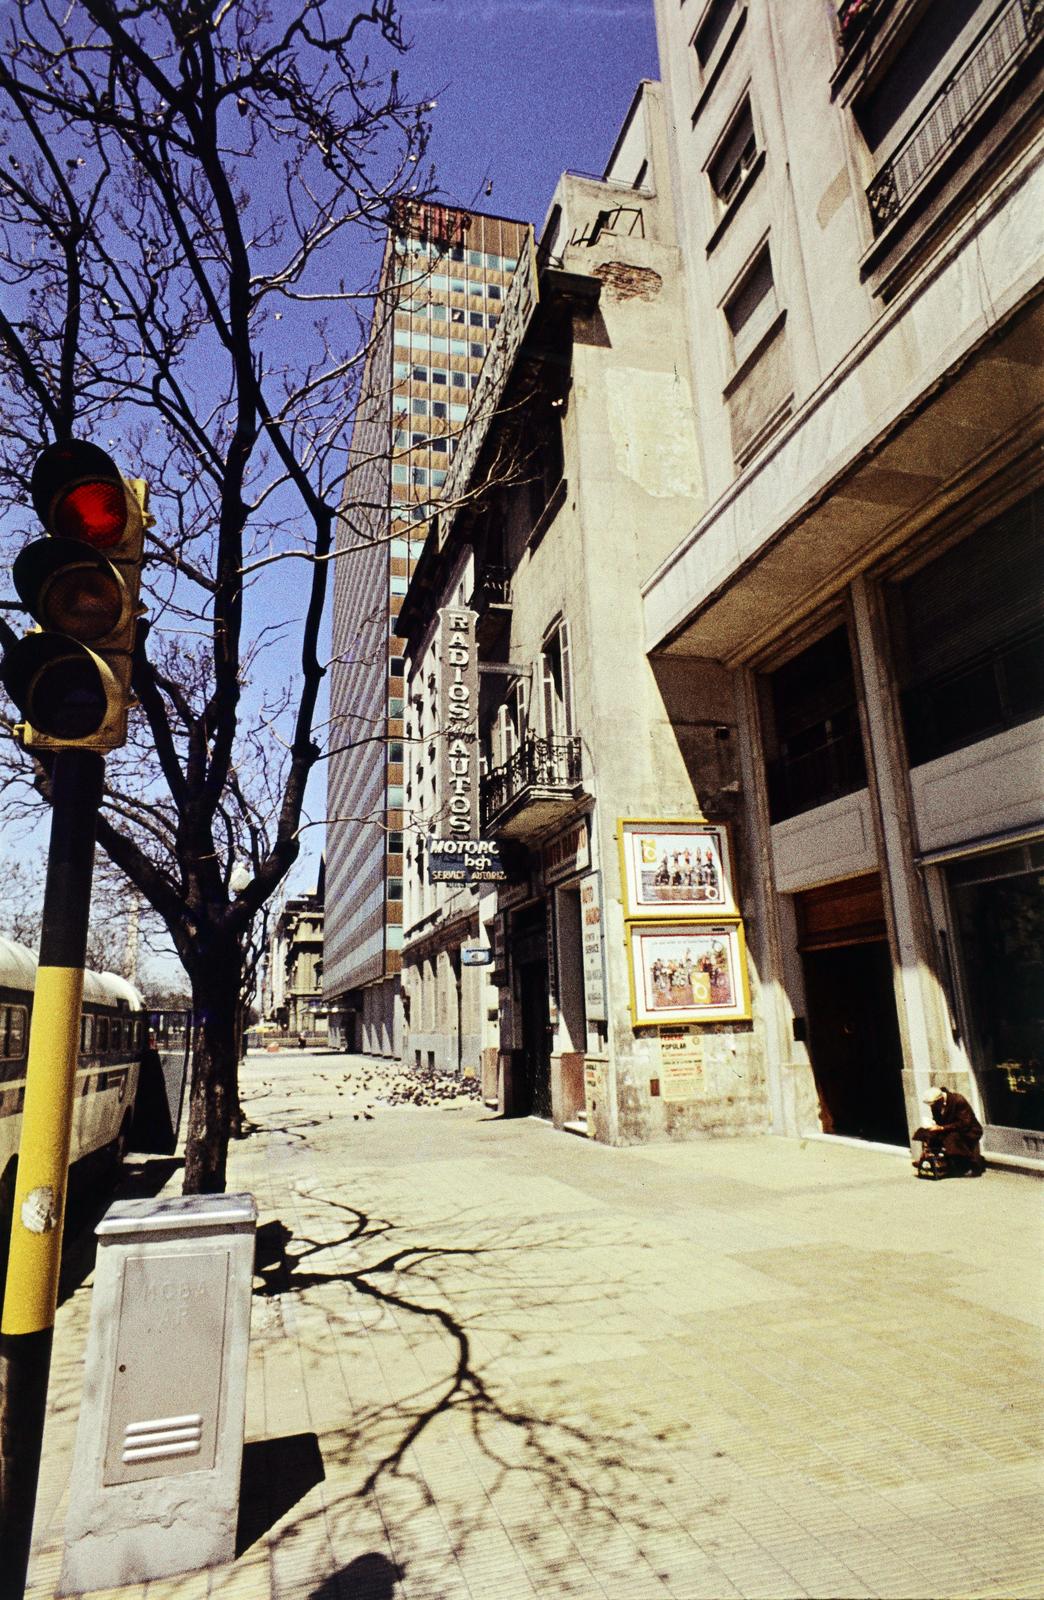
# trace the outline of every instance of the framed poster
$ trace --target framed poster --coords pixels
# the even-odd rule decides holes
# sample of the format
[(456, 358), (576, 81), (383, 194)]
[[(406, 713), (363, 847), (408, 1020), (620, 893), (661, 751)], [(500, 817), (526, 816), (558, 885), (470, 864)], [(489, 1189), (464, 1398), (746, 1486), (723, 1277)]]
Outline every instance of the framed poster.
[(634, 1027), (749, 1019), (751, 1013), (743, 925), (737, 920), (718, 923), (703, 921), (630, 922), (627, 927), (632, 1020)]
[(621, 874), (624, 891), (625, 917), (691, 915), (740, 916), (734, 889), (731, 844), (727, 825), (698, 820), (620, 819)]

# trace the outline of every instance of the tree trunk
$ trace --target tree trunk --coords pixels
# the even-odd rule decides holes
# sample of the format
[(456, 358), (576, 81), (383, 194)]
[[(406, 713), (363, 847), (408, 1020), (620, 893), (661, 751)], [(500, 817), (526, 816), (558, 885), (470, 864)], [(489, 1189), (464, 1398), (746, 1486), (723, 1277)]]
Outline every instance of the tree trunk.
[(237, 947), (216, 958), (212, 948), (202, 971), (194, 963), (189, 975), (192, 981), (194, 1024), (188, 1128), (183, 1193), (224, 1193), (228, 1146), (238, 1112), (238, 1019), (242, 956)]

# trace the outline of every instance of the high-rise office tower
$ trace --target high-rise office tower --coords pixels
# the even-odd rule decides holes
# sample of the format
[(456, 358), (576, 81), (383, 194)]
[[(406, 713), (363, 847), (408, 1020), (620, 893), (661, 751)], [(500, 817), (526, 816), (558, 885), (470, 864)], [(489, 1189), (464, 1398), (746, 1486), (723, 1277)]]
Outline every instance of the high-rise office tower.
[(431, 507), (439, 498), (528, 228), (526, 223), (420, 202), (402, 209), (389, 231), (349, 458), (335, 563), (327, 806), (327, 878), (323, 989), (330, 1013), (331, 1042), (368, 1053), (399, 1056), (401, 1044), (402, 855), (403, 851), (403, 663), (393, 630)]

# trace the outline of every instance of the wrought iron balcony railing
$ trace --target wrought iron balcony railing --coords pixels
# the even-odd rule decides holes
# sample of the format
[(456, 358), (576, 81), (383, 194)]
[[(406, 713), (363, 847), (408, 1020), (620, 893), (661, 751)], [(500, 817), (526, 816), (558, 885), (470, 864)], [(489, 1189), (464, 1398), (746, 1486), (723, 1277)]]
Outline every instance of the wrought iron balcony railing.
[[(1044, 30), (1044, 0), (1010, 0), (984, 34), (966, 55), (866, 190), (875, 236), (894, 220), (913, 198), (973, 124), (981, 108), (1004, 79), (1010, 76)], [(855, 20), (854, 4), (846, 8)]]
[(535, 792), (569, 795), (581, 782), (581, 740), (575, 735), (544, 738), (529, 733), (507, 762), (486, 774), (481, 784), (481, 806), (483, 827), (493, 824), (499, 815), (515, 802), (522, 800)]

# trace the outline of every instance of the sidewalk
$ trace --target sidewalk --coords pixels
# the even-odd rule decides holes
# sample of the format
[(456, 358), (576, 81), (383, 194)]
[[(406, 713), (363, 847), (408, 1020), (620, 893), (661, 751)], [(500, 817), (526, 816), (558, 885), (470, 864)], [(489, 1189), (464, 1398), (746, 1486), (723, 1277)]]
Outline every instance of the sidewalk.
[[(229, 1188), (256, 1194), (261, 1224), (249, 1381), (241, 1557), (227, 1568), (115, 1591), (138, 1600), (522, 1600), (693, 1600), (731, 1596), (1038, 1597), (1044, 1592), (1041, 1439), (1042, 1196), (1038, 1179), (992, 1170), (982, 1181), (918, 1182), (904, 1157), (826, 1142), (745, 1139), (614, 1151), (529, 1121), (501, 1121), (476, 1101), (431, 1108), (375, 1105), (361, 1087), (373, 1065), (351, 1057), (257, 1056), (244, 1069), (245, 1109), (262, 1131), (232, 1149)], [(89, 1307), (87, 1286), (60, 1308), (30, 1596), (50, 1600), (57, 1580)]]

